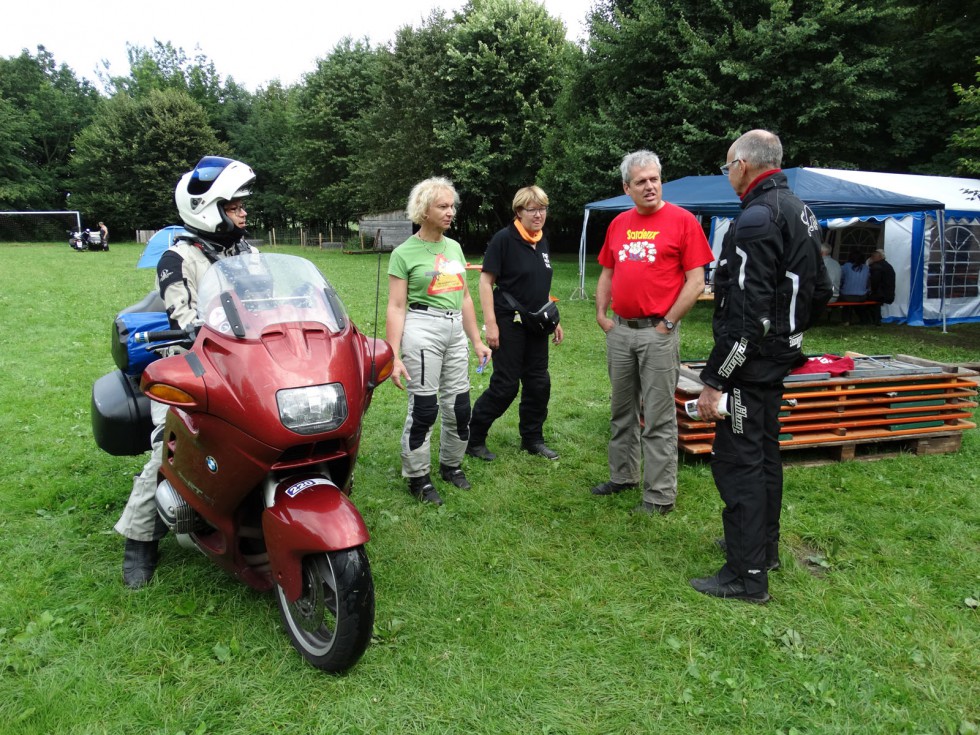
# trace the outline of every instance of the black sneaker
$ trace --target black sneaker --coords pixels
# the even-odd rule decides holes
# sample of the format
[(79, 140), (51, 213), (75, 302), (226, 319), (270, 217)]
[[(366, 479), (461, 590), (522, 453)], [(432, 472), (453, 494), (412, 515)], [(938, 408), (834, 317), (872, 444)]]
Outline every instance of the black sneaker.
[[(777, 571), (781, 565), (778, 556), (774, 558), (768, 559), (766, 565), (767, 572)], [(715, 539), (715, 544), (723, 553), (727, 554), (727, 541), (723, 538)]]
[(595, 495), (604, 496), (616, 494), (627, 490), (634, 489), (637, 485), (630, 483), (618, 483), (610, 480), (591, 488), (590, 492)]
[(643, 514), (654, 515), (652, 514), (666, 515), (674, 510), (674, 504), (663, 504), (661, 505), (652, 503), (645, 501), (643, 501), (633, 508), (631, 512), (634, 514)]
[(532, 443), (522, 444), (523, 451), (533, 455), (541, 456), (549, 460), (555, 460), (559, 459), (559, 454), (541, 442)]
[(454, 467), (440, 463), (440, 475), (443, 480), (450, 483), (458, 488), (466, 490), (470, 489), (471, 485), (468, 481), (463, 471), (460, 466)]
[(737, 579), (727, 583), (721, 583), (717, 574), (710, 577), (690, 579), (690, 584), (695, 590), (703, 594), (724, 599), (736, 599), (757, 604), (765, 604), (771, 599), (768, 591), (750, 592), (746, 591), (745, 585), (741, 580)]
[(443, 501), (433, 485), (429, 473), (422, 476), (409, 478), (409, 492), (422, 502), (426, 502), (438, 505), (442, 505)]
[(496, 459), (496, 454), (490, 451), (485, 444), (479, 444), (469, 443), (466, 450), (466, 454), (473, 457), (489, 462)]

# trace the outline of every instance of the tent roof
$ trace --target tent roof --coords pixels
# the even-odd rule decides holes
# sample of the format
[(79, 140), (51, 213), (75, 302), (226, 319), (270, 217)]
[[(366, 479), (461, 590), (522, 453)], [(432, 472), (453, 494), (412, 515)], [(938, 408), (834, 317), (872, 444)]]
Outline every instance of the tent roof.
[(170, 246), (174, 241), (178, 234), (184, 231), (184, 227), (177, 225), (170, 225), (159, 230), (151, 237), (146, 246), (137, 263), (137, 268), (155, 268), (161, 256)]
[[(790, 186), (801, 199), (808, 204), (819, 218), (863, 216), (943, 209), (944, 203), (935, 199), (895, 192), (864, 183), (830, 175), (831, 170), (819, 170), (804, 168), (785, 169)], [(709, 176), (691, 176), (663, 184), (663, 198), (696, 214), (730, 217), (737, 216), (741, 210), (740, 201), (724, 175)], [(628, 194), (587, 204), (586, 209), (595, 210), (622, 211), (634, 206)]]
[(980, 179), (872, 172), (832, 169), (812, 168), (807, 170), (835, 178), (908, 196), (933, 198), (944, 202), (948, 217), (957, 213), (980, 213)]

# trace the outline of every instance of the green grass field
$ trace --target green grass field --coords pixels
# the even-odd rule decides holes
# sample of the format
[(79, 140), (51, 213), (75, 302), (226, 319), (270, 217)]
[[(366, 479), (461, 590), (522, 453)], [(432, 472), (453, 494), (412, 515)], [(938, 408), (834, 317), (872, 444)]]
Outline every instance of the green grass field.
[[(714, 572), (722, 560), (712, 541), (721, 534), (720, 503), (706, 463), (682, 461), (678, 510), (666, 517), (631, 517), (639, 492), (598, 499), (587, 488), (607, 478), (608, 391), (602, 335), (594, 321), (594, 303), (567, 299), (578, 284), (576, 259), (557, 257), (554, 294), (559, 297), (567, 342), (552, 350), (553, 393), (545, 437), (562, 456), (554, 463), (520, 453), (515, 407), (495, 425), (488, 442), (499, 458), (492, 465), (466, 459), (471, 492), (439, 488), (447, 502), (441, 509), (419, 504), (406, 493), (397, 458), (406, 397), (388, 383), (379, 388), (366, 420), (353, 497), (373, 536), (367, 547), (378, 593), (375, 639), (360, 662), (346, 677), (327, 676), (309, 667), (289, 645), (271, 595), (256, 594), (169, 537), (162, 544), (163, 559), (151, 586), (135, 593), (121, 585), (122, 540), (111, 530), (144, 459), (104, 455), (92, 441), (89, 413), (91, 383), (114, 367), (109, 352), (110, 320), (152, 288), (153, 271), (134, 269), (141, 245), (114, 242), (110, 253), (74, 253), (63, 245), (0, 245), (0, 733), (322, 734), (345, 733), (719, 733), (801, 735), (852, 733), (976, 733), (980, 718), (980, 544), (980, 434), (968, 430), (959, 453), (786, 468), (782, 568), (771, 579), (772, 603), (764, 607), (704, 598), (686, 580)], [(908, 354), (955, 363), (980, 360), (980, 324), (939, 328), (817, 326), (806, 339), (808, 353)], [(362, 332), (374, 332), (377, 257), (279, 247), (311, 258), (333, 282)], [(682, 326), (682, 358), (703, 358), (710, 349), (709, 304), (698, 304)], [(592, 253), (586, 283), (593, 294), (597, 273)], [(472, 372), (474, 399), (489, 378)], [(386, 298), (386, 257), (382, 263), (381, 319)]]

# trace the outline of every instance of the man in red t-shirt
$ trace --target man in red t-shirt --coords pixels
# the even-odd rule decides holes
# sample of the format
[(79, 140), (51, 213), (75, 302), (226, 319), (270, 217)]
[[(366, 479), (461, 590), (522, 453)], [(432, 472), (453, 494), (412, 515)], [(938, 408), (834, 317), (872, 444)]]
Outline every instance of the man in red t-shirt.
[[(640, 481), (641, 449), (643, 465), (642, 501), (633, 511), (666, 515), (674, 508), (677, 492), (677, 428), (674, 395), (680, 368), (679, 323), (704, 291), (704, 267), (714, 258), (699, 222), (691, 213), (662, 200), (661, 162), (654, 152), (642, 150), (625, 155), (621, 165), (623, 187), (636, 207), (617, 216), (609, 226), (598, 260), (602, 268), (596, 291), (597, 323), (606, 334), (608, 371), (611, 385), (611, 437), (608, 447), (610, 480), (590, 489), (594, 495), (611, 495), (635, 487)], [(612, 306), (612, 319), (606, 314)]]

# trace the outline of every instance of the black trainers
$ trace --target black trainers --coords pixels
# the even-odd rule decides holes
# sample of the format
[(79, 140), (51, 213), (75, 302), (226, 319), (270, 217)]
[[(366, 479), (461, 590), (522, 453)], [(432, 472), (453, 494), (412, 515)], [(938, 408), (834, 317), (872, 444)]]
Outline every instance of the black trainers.
[(724, 599), (736, 599), (758, 604), (765, 604), (771, 599), (768, 591), (747, 592), (744, 583), (737, 579), (727, 583), (721, 583), (717, 574), (710, 577), (690, 579), (690, 584), (695, 590), (703, 594)]
[(595, 495), (604, 496), (611, 495), (635, 488), (637, 485), (630, 483), (618, 483), (610, 480), (591, 488), (590, 492)]
[(466, 490), (470, 489), (471, 485), (468, 481), (463, 471), (460, 466), (454, 467), (440, 463), (440, 475), (443, 480), (450, 483), (458, 488)]
[[(766, 565), (767, 572), (777, 571), (781, 565), (778, 556), (777, 557), (768, 559)], [(715, 544), (721, 551), (727, 555), (727, 541), (723, 538), (715, 539)]]
[(490, 451), (485, 444), (479, 444), (469, 443), (466, 450), (466, 454), (473, 457), (489, 462), (496, 459), (496, 454)]
[(155, 540), (151, 541), (140, 541), (127, 538), (125, 544), (123, 570), (123, 577), (125, 585), (132, 589), (138, 589), (149, 583), (153, 576), (159, 559), (158, 546), (159, 542)]
[(674, 510), (674, 504), (666, 504), (660, 505), (644, 501), (643, 501), (632, 509), (632, 514), (643, 514), (654, 515), (652, 514), (666, 515)]
[(438, 505), (442, 505), (443, 501), (433, 485), (429, 473), (421, 476), (409, 478), (409, 492), (415, 497), (422, 502), (426, 502)]
[(548, 447), (542, 442), (522, 444), (523, 451), (533, 455), (541, 456), (549, 460), (555, 460), (559, 459), (558, 453)]

